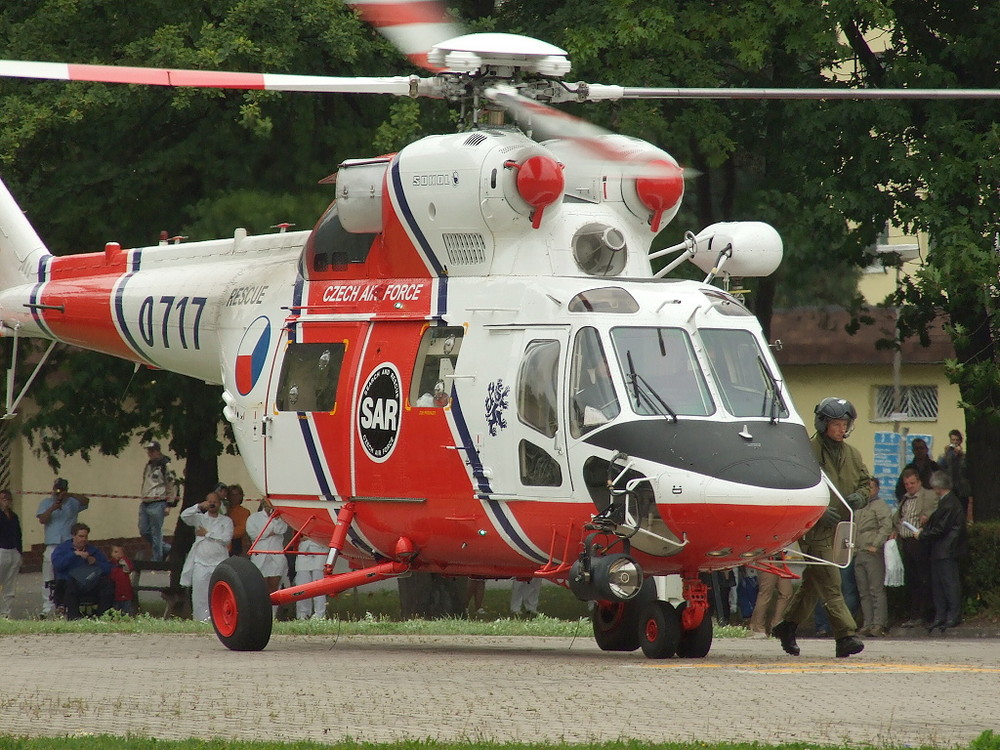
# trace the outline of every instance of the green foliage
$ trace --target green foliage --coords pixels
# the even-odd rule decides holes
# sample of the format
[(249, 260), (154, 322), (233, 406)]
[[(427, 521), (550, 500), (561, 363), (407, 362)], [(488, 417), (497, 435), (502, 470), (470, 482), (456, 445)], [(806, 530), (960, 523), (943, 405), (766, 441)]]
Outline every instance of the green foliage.
[(969, 555), (962, 565), (963, 591), (966, 601), (965, 610), (967, 614), (976, 614), (982, 612), (1000, 614), (1000, 537), (1000, 522), (978, 523), (969, 525)]
[[(891, 201), (872, 195), (872, 173), (858, 167), (851, 155), (864, 147), (865, 129), (875, 107), (848, 103), (760, 101), (666, 100), (617, 102), (577, 108), (574, 112), (618, 132), (643, 138), (663, 147), (700, 175), (688, 181), (684, 208), (656, 244), (663, 247), (678, 242), (683, 231), (726, 220), (764, 220), (779, 228), (785, 243), (785, 260), (775, 279), (755, 287), (751, 300), (766, 318), (773, 302), (785, 306), (850, 302), (865, 247), (871, 244), (891, 212)], [(544, 38), (569, 50), (575, 68), (572, 75), (581, 79), (635, 86), (808, 87), (829, 85), (829, 67), (848, 53), (838, 36), (838, 17), (805, 0), (777, 4), (761, 0), (736, 4), (684, 3), (666, 0), (657, 3), (512, 0), (497, 7), (496, 25)]]

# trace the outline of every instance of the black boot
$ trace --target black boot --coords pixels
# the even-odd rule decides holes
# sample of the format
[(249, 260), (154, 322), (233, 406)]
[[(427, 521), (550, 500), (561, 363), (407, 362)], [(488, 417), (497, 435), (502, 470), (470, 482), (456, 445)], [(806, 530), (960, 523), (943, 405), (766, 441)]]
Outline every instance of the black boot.
[(864, 648), (863, 642), (855, 636), (846, 636), (836, 640), (836, 656), (840, 658), (844, 658), (854, 654), (860, 653)]
[(785, 652), (796, 657), (800, 654), (800, 649), (797, 643), (795, 636), (797, 625), (787, 621), (783, 621), (772, 628), (771, 635), (779, 639), (782, 647)]

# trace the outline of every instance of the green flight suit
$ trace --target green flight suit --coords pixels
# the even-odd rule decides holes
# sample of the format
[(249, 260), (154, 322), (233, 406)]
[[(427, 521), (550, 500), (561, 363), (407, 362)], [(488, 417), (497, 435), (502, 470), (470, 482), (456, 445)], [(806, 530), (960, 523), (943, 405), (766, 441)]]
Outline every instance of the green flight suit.
[[(810, 565), (805, 567), (800, 584), (793, 597), (783, 618), (788, 622), (798, 624), (812, 617), (817, 601), (822, 601), (830, 620), (834, 637), (838, 639), (855, 634), (856, 624), (843, 598), (839, 568), (825, 565)], [(870, 475), (859, 452), (853, 446), (816, 434), (811, 442), (817, 460), (834, 485), (845, 499), (852, 495), (868, 498)], [(836, 526), (826, 523), (822, 517), (800, 540), (802, 552), (831, 561), (833, 554), (833, 544)], [(836, 508), (845, 521), (848, 514), (842, 503), (831, 493), (830, 507)]]

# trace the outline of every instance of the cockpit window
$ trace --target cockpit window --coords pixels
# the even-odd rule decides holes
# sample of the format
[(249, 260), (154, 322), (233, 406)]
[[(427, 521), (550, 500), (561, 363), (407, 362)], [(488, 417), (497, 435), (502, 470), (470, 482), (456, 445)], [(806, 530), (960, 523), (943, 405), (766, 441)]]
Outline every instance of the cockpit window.
[(642, 415), (658, 415), (675, 417), (679, 415), (706, 416), (715, 412), (715, 405), (687, 334), (684, 330), (675, 328), (619, 327), (610, 331), (615, 351), (626, 385), (628, 400), (635, 413)]
[(556, 340), (534, 340), (528, 344), (523, 357), (518, 375), (517, 390), (517, 410), (520, 421), (550, 438), (555, 436), (558, 427), (557, 412), (557, 386), (560, 345)]
[(570, 430), (573, 437), (578, 438), (617, 417), (621, 409), (611, 378), (610, 372), (601, 341), (596, 329), (588, 327), (580, 330), (576, 337), (573, 350), (570, 387)]
[(617, 287), (605, 287), (585, 291), (578, 294), (571, 299), (568, 306), (569, 312), (631, 313), (639, 311), (639, 306), (633, 296), (625, 290)]
[(724, 408), (735, 417), (755, 417), (784, 418), (790, 416), (781, 393), (780, 385), (763, 356), (757, 340), (749, 331), (725, 329), (701, 329), (700, 334), (710, 362), (713, 377), (722, 396)]
[(306, 243), (306, 257), (310, 259), (306, 271), (307, 277), (326, 272), (346, 269), (350, 263), (360, 263), (365, 261), (375, 238), (375, 234), (360, 234), (347, 232), (341, 222), (335, 202), (327, 210), (315, 226)]

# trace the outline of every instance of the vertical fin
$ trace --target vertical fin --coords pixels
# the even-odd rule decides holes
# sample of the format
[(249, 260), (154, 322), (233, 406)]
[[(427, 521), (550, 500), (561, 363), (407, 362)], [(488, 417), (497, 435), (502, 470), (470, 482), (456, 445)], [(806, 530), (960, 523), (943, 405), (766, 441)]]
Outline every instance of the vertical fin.
[(12, 196), (4, 183), (0, 179), (0, 289), (4, 289), (36, 280), (39, 263), (50, 253)]

